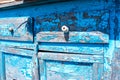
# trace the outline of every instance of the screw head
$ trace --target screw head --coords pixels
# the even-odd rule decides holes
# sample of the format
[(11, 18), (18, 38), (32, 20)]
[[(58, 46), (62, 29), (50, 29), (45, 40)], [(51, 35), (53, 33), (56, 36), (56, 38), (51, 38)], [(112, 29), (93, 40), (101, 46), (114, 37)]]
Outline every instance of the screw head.
[(13, 32), (13, 28), (11, 26), (9, 29), (10, 32)]
[(64, 25), (64, 26), (61, 27), (61, 30), (64, 32), (68, 32), (69, 30), (69, 28), (68, 27)]

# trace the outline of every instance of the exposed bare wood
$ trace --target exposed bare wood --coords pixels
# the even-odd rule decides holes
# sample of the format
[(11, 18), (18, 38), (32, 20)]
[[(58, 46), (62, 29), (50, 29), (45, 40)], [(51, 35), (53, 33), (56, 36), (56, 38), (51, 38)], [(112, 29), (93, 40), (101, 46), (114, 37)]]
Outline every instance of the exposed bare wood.
[(17, 0), (0, 0), (0, 4), (3, 4), (13, 2)]

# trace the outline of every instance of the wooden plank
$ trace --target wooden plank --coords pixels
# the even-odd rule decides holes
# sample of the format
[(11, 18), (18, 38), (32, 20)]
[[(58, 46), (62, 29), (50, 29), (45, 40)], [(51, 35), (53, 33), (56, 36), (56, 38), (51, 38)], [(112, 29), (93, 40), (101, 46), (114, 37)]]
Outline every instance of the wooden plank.
[(70, 54), (56, 53), (43, 52), (39, 52), (38, 55), (39, 59), (44, 60), (53, 60), (60, 61), (58, 60), (62, 61), (66, 61), (77, 62), (81, 62), (94, 63), (103, 63), (103, 56), (97, 55), (86, 55), (74, 54)]
[(5, 75), (5, 57), (4, 53), (0, 51), (0, 80), (6, 80)]
[(107, 34), (96, 31), (92, 32), (78, 32), (72, 31), (67, 35), (68, 34), (64, 34), (64, 32), (39, 32), (37, 35), (37, 41), (40, 42), (60, 42), (75, 43), (108, 43), (109, 41), (109, 35)]
[(39, 62), (37, 57), (38, 53), (38, 43), (35, 43), (34, 52), (32, 59), (32, 70), (33, 68), (32, 73), (32, 77), (33, 75), (32, 80), (39, 80)]
[(38, 67), (39, 69), (38, 57), (37, 59), (37, 54), (34, 54), (32, 58), (32, 80), (39, 80), (39, 70)]
[(93, 66), (93, 79), (91, 80), (103, 80), (104, 73), (102, 72), (104, 72), (103, 67), (104, 69), (103, 64), (99, 63), (101, 64), (94, 63)]
[(12, 3), (16, 1), (17, 2), (21, 1), (28, 2), (34, 2), (39, 0), (0, 0), (0, 4), (5, 4)]
[(40, 68), (40, 80), (47, 80), (46, 77), (47, 79), (46, 75), (46, 71), (45, 68), (46, 70), (45, 61), (43, 60), (39, 60)]
[(13, 2), (17, 0), (0, 0), (0, 4), (3, 4)]
[(39, 50), (43, 51), (47, 51), (58, 52), (73, 53), (78, 54), (94, 54), (99, 55), (97, 54), (102, 54), (105, 52), (103, 51), (104, 47), (101, 45), (99, 46), (97, 45), (98, 46), (94, 45), (94, 46), (89, 44), (88, 46), (87, 44), (85, 45), (80, 44), (82, 45), (69, 45), (65, 44), (67, 45), (53, 44), (45, 44), (47, 45), (43, 44), (45, 45), (42, 44), (40, 45), (39, 46)]
[(23, 4), (23, 1), (12, 1), (14, 2), (4, 4), (0, 4), (0, 9), (7, 9), (12, 7), (13, 5), (14, 9), (17, 5)]
[(7, 47), (1, 47), (0, 51), (6, 53), (6, 54), (10, 54), (22, 56), (27, 57), (32, 57), (34, 53), (34, 51), (30, 50), (26, 50), (13, 48)]
[(35, 46), (33, 43), (28, 43), (30, 44), (26, 43), (19, 43), (14, 41), (12, 42), (7, 42), (1, 41), (0, 43), (0, 47), (7, 47), (11, 48), (24, 49), (34, 50)]
[(112, 71), (111, 80), (120, 80), (120, 48), (116, 48), (114, 54), (112, 61)]
[(116, 47), (119, 48), (120, 48), (120, 9), (116, 9), (117, 14), (116, 12), (115, 25), (116, 29), (117, 27), (116, 33), (115, 37), (116, 35)]

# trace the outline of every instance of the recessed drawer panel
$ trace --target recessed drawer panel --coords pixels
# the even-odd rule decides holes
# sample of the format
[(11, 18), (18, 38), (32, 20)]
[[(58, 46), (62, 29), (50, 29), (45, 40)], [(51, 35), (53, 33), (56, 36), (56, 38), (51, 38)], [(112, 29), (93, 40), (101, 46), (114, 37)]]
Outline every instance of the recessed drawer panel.
[(103, 57), (101, 56), (93, 55), (95, 56), (91, 55), (83, 55), (69, 54), (53, 53), (44, 52), (40, 52), (39, 54), (40, 70), (40, 79), (43, 80), (57, 80), (55, 79), (60, 80), (100, 80), (102, 79), (103, 67)]
[(109, 11), (105, 10), (105, 11), (100, 10), (92, 11), (85, 11), (83, 12), (71, 10), (72, 11), (61, 12), (61, 13), (59, 12), (51, 14), (41, 15), (41, 16), (36, 18), (37, 30), (37, 41), (40, 42), (60, 42), (77, 43), (108, 43), (109, 41), (109, 24), (108, 26), (109, 20)]
[(27, 41), (32, 42), (33, 40), (33, 29), (32, 22), (32, 18), (28, 17), (12, 17), (10, 18), (0, 18), (0, 39), (3, 40), (10, 40), (23, 41)]
[(33, 73), (34, 71), (32, 67), (32, 59), (34, 52), (30, 50), (17, 49), (13, 48), (8, 48), (6, 47), (5, 49), (5, 47), (1, 49), (0, 52), (0, 80), (32, 80), (34, 77), (34, 75), (32, 75), (32, 71)]

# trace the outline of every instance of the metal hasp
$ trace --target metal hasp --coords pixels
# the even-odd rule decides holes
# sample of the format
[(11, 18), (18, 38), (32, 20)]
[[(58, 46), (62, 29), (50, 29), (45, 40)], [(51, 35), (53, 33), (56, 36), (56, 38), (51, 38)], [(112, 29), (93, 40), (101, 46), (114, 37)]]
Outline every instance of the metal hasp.
[(19, 4), (11, 3), (0, 5), (0, 80), (120, 80), (120, 0), (62, 0), (23, 0)]

